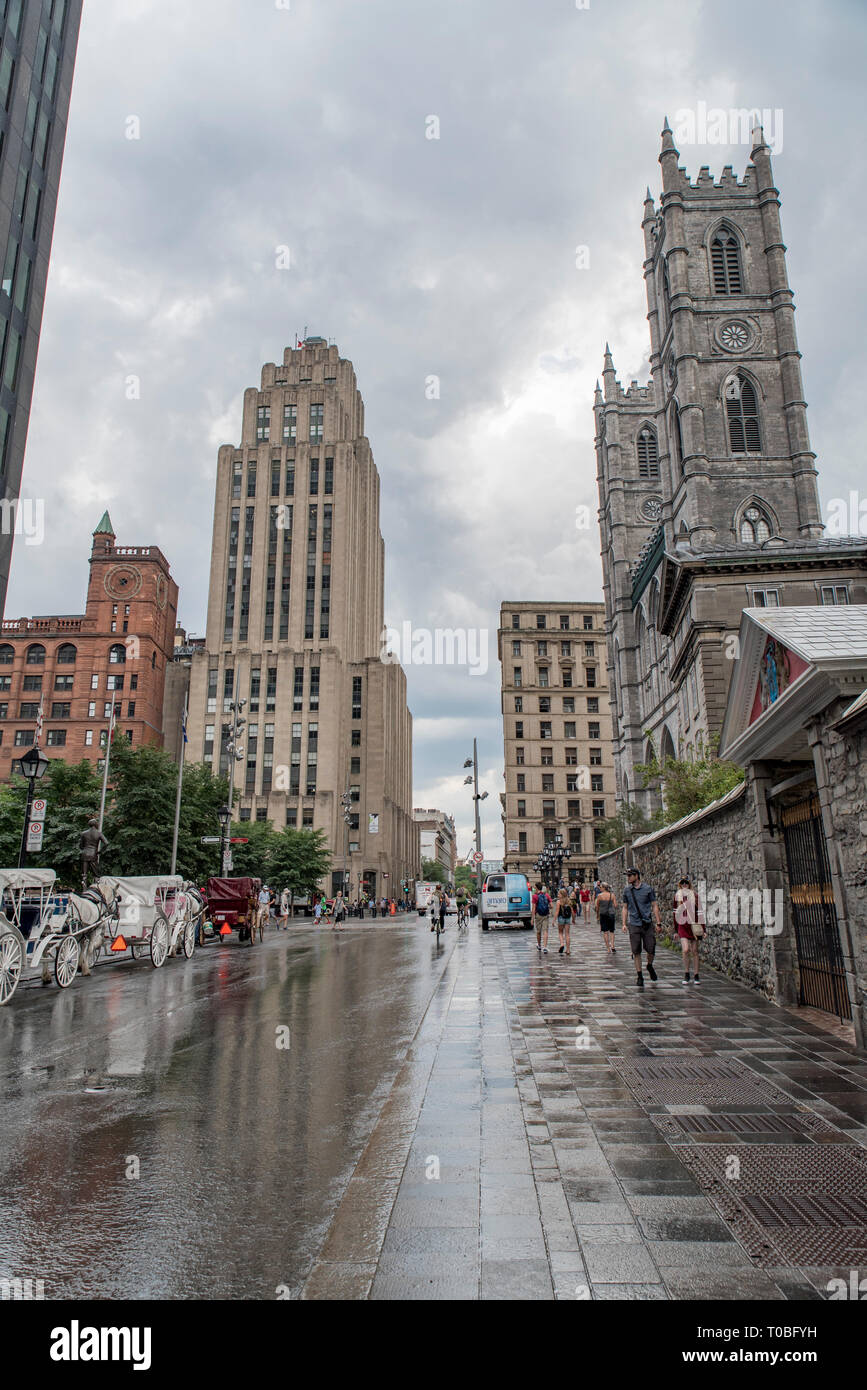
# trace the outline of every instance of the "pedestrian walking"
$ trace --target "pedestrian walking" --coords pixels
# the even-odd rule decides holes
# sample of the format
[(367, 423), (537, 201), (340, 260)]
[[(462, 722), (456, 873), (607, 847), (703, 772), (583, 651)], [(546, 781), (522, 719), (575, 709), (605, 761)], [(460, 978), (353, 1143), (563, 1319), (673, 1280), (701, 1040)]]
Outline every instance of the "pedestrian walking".
[(591, 891), (588, 884), (582, 883), (580, 890), (580, 910), (579, 915), (583, 915), (589, 923), (591, 896)]
[(333, 909), (333, 917), (332, 926), (339, 930), (342, 922), (345, 916), (345, 901), (341, 889), (337, 894), (334, 900)]
[(571, 955), (570, 935), (572, 923), (575, 917), (575, 909), (569, 898), (566, 888), (560, 888), (558, 892), (558, 897), (556, 907), (556, 922), (560, 941), (559, 954)]
[(595, 902), (595, 910), (596, 916), (608, 954), (616, 953), (615, 938), (616, 919), (615, 915), (617, 904), (616, 898), (607, 882), (600, 882)]
[(690, 965), (692, 965), (693, 976), (692, 983), (699, 986), (699, 942), (704, 937), (706, 929), (701, 904), (689, 878), (684, 877), (680, 881), (674, 900), (674, 914), (678, 935), (681, 941), (684, 970), (683, 985), (690, 985)]
[(284, 887), (280, 896), (280, 917), (281, 929), (289, 931), (289, 917), (291, 909), (291, 894), (288, 887)]
[(625, 889), (622, 910), (623, 930), (629, 932), (630, 944), (636, 971), (636, 987), (644, 989), (644, 980), (642, 970), (642, 951), (646, 954), (647, 974), (653, 982), (658, 978), (653, 964), (656, 940), (655, 927), (660, 925), (659, 905), (652, 885), (642, 882), (639, 868), (630, 867), (627, 874), (629, 886)]
[(550, 898), (543, 884), (538, 882), (531, 901), (533, 924), (535, 928), (537, 941), (537, 949), (540, 954), (548, 954), (548, 937), (550, 913)]
[(313, 910), (314, 921), (317, 926), (320, 925), (323, 913), (323, 903), (321, 898), (317, 898)]
[(382, 918), (386, 918), (388, 906), (387, 900), (384, 895), (380, 900), (380, 913)]

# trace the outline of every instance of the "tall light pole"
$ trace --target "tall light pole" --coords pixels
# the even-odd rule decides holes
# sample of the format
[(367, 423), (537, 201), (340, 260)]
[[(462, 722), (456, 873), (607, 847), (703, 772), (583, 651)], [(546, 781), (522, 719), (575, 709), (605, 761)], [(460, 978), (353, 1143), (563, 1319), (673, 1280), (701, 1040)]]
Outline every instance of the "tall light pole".
[[(229, 784), (228, 805), (231, 817), (233, 806), (235, 764), (244, 759), (244, 750), (240, 746), (239, 741), (246, 719), (241, 715), (247, 700), (238, 697), (239, 677), (236, 677), (234, 697), (228, 708), (232, 716), (230, 723), (223, 725), (223, 730), (228, 734), (227, 747), (229, 766)], [(229, 847), (227, 841), (223, 847), (221, 866), (223, 876), (227, 876)]]
[(102, 833), (106, 801), (110, 759), (110, 752), (119, 705), (113, 702), (106, 742), (101, 793), (100, 808), (98, 822), (98, 830)]
[(184, 707), (181, 722), (182, 737), (177, 784), (170, 873), (173, 877), (176, 869), (183, 777), (187, 736), (187, 728), (188, 696), (185, 692)]
[(349, 836), (351, 817), (351, 794), (348, 785), (346, 790), (341, 797), (341, 803), (343, 810), (343, 817), (345, 825), (343, 869), (343, 891), (348, 903), (349, 889), (347, 882), (347, 871)]
[[(472, 783), (474, 788), (473, 793), (476, 851), (482, 854), (479, 801), (488, 797), (488, 792), (479, 793), (478, 784), (478, 770), (477, 741), (474, 737), (472, 759), (467, 758), (464, 763), (464, 768), (473, 767), (472, 777), (465, 778), (465, 785)], [(481, 904), (482, 878), (481, 860), (476, 865), (477, 890)]]
[(226, 874), (227, 842), (227, 834), (231, 818), (231, 809), (228, 805), (224, 804), (217, 812), (221, 830), (220, 849), (221, 873), (224, 878)]

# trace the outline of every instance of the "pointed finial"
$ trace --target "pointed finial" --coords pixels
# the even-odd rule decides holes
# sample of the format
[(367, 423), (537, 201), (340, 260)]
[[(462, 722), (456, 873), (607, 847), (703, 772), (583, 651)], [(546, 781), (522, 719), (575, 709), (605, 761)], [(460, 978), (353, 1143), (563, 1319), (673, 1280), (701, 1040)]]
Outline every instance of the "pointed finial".
[(757, 123), (753, 128), (751, 133), (752, 141), (752, 151), (754, 154), (757, 150), (769, 148), (765, 140), (762, 123)]
[(646, 188), (645, 202), (653, 203), (653, 196), (650, 189), (648, 184)]
[(107, 508), (93, 532), (92, 535), (105, 534), (115, 536), (115, 532), (111, 522)]
[(601, 385), (597, 377), (595, 388), (595, 394), (594, 405), (601, 405), (603, 402), (603, 398)]
[(673, 135), (667, 116), (666, 116), (662, 133), (662, 152), (672, 151), (677, 152), (674, 142)]

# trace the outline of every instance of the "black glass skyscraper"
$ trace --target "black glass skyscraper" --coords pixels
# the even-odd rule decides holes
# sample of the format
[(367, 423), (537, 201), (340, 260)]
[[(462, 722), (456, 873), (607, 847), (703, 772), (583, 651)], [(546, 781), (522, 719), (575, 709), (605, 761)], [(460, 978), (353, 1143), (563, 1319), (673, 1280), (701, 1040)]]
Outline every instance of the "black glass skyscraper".
[(0, 517), (0, 612), (5, 604), (13, 538), (14, 513), (8, 504), (19, 496), (30, 409), (80, 21), (83, 0), (0, 0), (3, 39), (0, 48), (0, 253), (2, 269), (0, 284), (0, 499), (7, 500)]

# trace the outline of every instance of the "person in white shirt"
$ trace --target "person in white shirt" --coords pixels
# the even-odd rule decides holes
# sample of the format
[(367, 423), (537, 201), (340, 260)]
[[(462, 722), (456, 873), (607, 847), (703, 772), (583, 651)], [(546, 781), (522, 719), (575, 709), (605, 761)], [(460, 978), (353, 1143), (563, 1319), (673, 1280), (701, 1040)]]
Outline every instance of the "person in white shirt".
[(258, 925), (260, 936), (260, 940), (263, 938), (264, 928), (267, 923), (270, 912), (270, 891), (267, 886), (263, 884), (258, 896), (257, 927)]
[(281, 929), (288, 930), (289, 918), (291, 907), (291, 896), (288, 888), (283, 888), (280, 898), (280, 913)]

